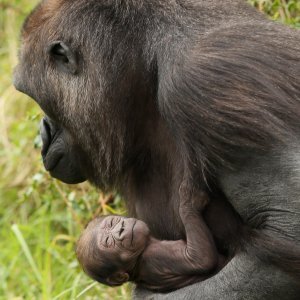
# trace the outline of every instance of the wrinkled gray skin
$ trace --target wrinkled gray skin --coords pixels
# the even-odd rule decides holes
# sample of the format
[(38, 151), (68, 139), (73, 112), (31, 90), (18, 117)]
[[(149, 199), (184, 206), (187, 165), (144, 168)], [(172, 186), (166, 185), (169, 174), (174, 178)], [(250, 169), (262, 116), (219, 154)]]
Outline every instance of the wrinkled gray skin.
[[(248, 299), (292, 300), (299, 298), (300, 290), (296, 280), (284, 273), (284, 269), (299, 277), (300, 237), (300, 148), (299, 144), (300, 96), (300, 32), (267, 20), (242, 0), (168, 0), (102, 0), (47, 0), (33, 13), (24, 26), (19, 65), (16, 70), (14, 80), (17, 89), (31, 96), (52, 120), (54, 126), (41, 126), (45, 145), (43, 153), (45, 164), (55, 177), (72, 184), (87, 179), (101, 188), (117, 189), (127, 201), (130, 215), (146, 222), (156, 238), (174, 240), (184, 238), (184, 229), (178, 212), (179, 200), (178, 192), (184, 168), (188, 168), (196, 186), (204, 176), (222, 191), (246, 224), (258, 235), (258, 239), (236, 238), (243, 248), (220, 273), (208, 280), (166, 295), (148, 294), (151, 299), (177, 299), (235, 300)], [(136, 299), (147, 299), (143, 291), (136, 291)], [(61, 134), (54, 139), (51, 128)], [(55, 150), (64, 152), (52, 155)]]

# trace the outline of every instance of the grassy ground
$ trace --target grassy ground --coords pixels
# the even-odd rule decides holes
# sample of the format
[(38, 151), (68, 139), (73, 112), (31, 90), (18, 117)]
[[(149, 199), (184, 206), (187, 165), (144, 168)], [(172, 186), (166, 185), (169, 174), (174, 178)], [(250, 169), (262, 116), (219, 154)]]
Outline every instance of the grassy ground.
[[(0, 299), (114, 299), (129, 299), (130, 285), (117, 289), (111, 289), (94, 283), (86, 277), (80, 269), (74, 255), (74, 244), (85, 223), (94, 215), (104, 212), (125, 212), (122, 202), (119, 198), (113, 195), (105, 195), (86, 184), (75, 186), (66, 186), (53, 179), (43, 170), (40, 157), (40, 141), (37, 137), (39, 119), (43, 115), (36, 105), (26, 97), (15, 91), (11, 84), (11, 78), (12, 68), (17, 62), (18, 36), (20, 27), (24, 18), (34, 5), (37, 0), (0, 0), (0, 250)], [(273, 1), (263, 0), (252, 0), (251, 3), (261, 10), (265, 10), (272, 18), (300, 28), (300, 4), (298, 0), (291, 1), (277, 0)]]

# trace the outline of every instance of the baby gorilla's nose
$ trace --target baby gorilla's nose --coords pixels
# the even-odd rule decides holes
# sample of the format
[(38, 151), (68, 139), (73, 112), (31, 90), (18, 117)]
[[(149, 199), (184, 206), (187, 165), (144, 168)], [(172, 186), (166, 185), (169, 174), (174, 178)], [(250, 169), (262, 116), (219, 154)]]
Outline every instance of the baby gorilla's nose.
[(120, 220), (114, 227), (112, 231), (112, 233), (116, 239), (120, 240), (124, 239), (126, 231), (125, 230), (125, 222), (124, 220)]

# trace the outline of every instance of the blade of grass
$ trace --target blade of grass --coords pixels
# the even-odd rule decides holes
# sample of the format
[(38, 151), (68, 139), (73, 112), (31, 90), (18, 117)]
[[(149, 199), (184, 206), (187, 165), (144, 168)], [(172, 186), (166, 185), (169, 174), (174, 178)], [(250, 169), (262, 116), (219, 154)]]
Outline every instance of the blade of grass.
[(42, 277), (39, 271), (35, 262), (28, 246), (17, 224), (13, 224), (11, 228), (15, 235), (19, 243), (28, 262), (31, 267), (34, 274), (39, 282), (42, 283)]
[(66, 294), (71, 292), (73, 289), (73, 287), (69, 288), (65, 290), (53, 298), (52, 300), (57, 300)]
[(95, 282), (93, 283), (88, 286), (81, 292), (76, 296), (75, 300), (78, 299), (91, 289), (99, 283)]
[(74, 281), (72, 286), (72, 290), (71, 299), (74, 299), (77, 291), (77, 288), (79, 284), (80, 280), (82, 276), (81, 272), (79, 275), (77, 275)]

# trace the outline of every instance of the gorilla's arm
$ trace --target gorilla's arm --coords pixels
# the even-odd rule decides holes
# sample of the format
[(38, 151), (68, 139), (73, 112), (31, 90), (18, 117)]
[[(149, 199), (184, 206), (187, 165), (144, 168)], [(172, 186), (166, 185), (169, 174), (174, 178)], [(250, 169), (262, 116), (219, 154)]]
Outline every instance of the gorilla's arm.
[[(172, 77), (162, 71), (163, 80), (159, 92), (160, 108), (174, 133), (182, 137), (183, 145), (195, 164), (201, 165), (204, 171), (208, 168), (217, 169), (216, 180), (229, 201), (248, 226), (253, 229), (246, 242), (241, 255), (235, 257), (219, 274), (204, 282), (163, 297), (162, 299), (249, 299), (295, 299), (299, 297), (300, 287), (283, 270), (298, 278), (300, 270), (299, 263), (300, 252), (299, 243), (300, 232), (299, 211), (300, 180), (299, 165), (299, 145), (294, 145), (299, 136), (298, 119), (299, 105), (299, 80), (293, 74), (299, 74), (299, 68), (295, 67), (292, 57), (299, 57), (299, 51), (291, 47), (285, 51), (280, 45), (285, 29), (269, 24), (257, 24), (256, 29), (246, 24), (240, 24), (239, 28), (247, 38), (243, 39), (237, 35), (235, 26), (217, 30), (206, 36), (197, 46), (201, 51), (190, 51), (183, 56), (180, 64), (170, 64), (167, 69), (172, 71)], [(299, 38), (296, 32), (288, 32), (297, 42)], [(182, 100), (182, 94), (189, 98), (189, 106)], [(282, 60), (290, 64), (289, 68), (282, 68)], [(185, 124), (189, 124), (193, 130), (187, 130)], [(188, 120), (202, 120), (192, 123)], [(229, 171), (228, 164), (233, 171)], [(205, 128), (200, 126), (205, 123)]]
[(245, 254), (237, 256), (217, 275), (207, 280), (168, 294), (155, 294), (144, 290), (138, 289), (134, 291), (133, 299), (138, 300), (142, 299), (149, 300), (189, 300), (193, 299), (206, 300), (268, 300), (280, 299), (281, 300), (294, 300), (298, 299), (300, 290), (296, 283), (292, 285), (290, 278), (285, 274), (271, 266), (263, 263), (256, 258)]
[[(278, 147), (276, 151), (265, 156), (250, 158), (243, 165), (238, 172), (220, 174), (220, 183), (224, 191), (243, 218), (252, 228), (257, 228), (252, 231), (257, 233), (256, 237), (248, 237), (248, 242), (245, 243), (245, 252), (236, 255), (220, 273), (205, 281), (169, 294), (151, 294), (141, 290), (135, 291), (135, 299), (174, 299), (237, 300), (242, 299), (261, 300), (289, 300), (298, 299), (300, 291), (299, 280), (299, 266), (300, 242), (299, 203), (300, 187), (299, 183), (300, 175), (299, 169), (300, 161), (300, 147), (291, 141), (289, 150)], [(297, 279), (293, 280), (287, 273), (280, 270), (277, 266), (293, 275)]]

